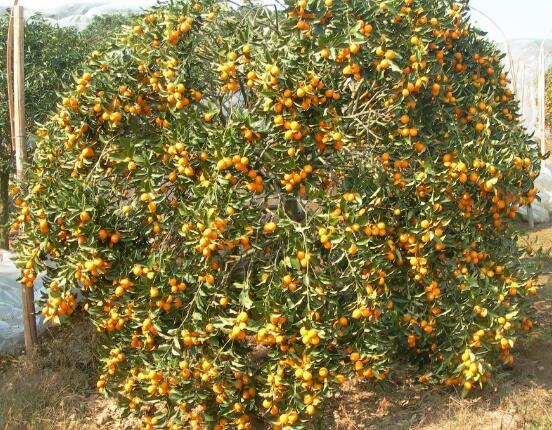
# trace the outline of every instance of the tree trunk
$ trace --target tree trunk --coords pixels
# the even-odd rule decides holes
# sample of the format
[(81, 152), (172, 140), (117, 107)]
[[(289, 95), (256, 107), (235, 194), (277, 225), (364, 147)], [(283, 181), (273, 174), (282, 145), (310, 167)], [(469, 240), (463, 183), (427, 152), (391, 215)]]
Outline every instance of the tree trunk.
[(9, 196), (8, 192), (9, 184), (9, 174), (0, 171), (0, 249), (9, 249), (9, 228), (8, 224), (9, 214)]

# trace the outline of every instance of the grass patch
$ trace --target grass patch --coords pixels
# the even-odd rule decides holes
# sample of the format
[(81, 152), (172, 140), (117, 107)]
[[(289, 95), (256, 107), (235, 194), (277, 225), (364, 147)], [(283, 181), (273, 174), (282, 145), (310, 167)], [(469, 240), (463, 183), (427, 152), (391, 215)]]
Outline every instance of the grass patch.
[(94, 328), (83, 318), (77, 318), (74, 325), (48, 331), (41, 338), (41, 346), (33, 358), (29, 360), (24, 356), (4, 357), (0, 363), (0, 429), (37, 429), (44, 430), (64, 428), (63, 424), (84, 413), (85, 401), (90, 392), (97, 365), (97, 361), (93, 352)]

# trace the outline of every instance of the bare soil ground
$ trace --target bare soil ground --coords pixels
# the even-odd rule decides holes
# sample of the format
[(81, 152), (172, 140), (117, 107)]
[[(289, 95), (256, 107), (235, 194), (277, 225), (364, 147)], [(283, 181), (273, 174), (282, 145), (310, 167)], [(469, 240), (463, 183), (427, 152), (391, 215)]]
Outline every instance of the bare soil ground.
[(120, 430), (137, 428), (137, 422), (127, 419), (118, 420), (119, 412), (114, 403), (96, 394), (94, 390), (98, 361), (94, 354), (94, 328), (83, 318), (77, 317), (74, 325), (48, 330), (41, 338), (41, 346), (35, 357), (28, 361), (25, 356), (0, 357), (0, 430), (86, 430), (107, 429)]
[[(544, 286), (533, 302), (535, 329), (518, 345), (515, 366), (498, 374), (491, 386), (467, 399), (461, 399), (458, 393), (420, 384), (413, 381), (400, 383), (393, 380), (376, 387), (365, 385), (360, 380), (347, 383), (316, 427), (327, 430), (519, 430), (552, 430), (552, 259), (547, 259), (543, 279)], [(83, 318), (74, 325), (48, 331), (43, 337), (41, 351), (31, 361), (22, 357), (0, 357), (0, 429), (5, 430), (126, 430), (137, 428), (137, 422), (131, 418), (122, 419), (115, 404), (97, 395), (94, 390), (96, 359), (94, 355), (94, 330)], [(529, 240), (552, 250), (552, 225), (538, 226), (529, 233)]]

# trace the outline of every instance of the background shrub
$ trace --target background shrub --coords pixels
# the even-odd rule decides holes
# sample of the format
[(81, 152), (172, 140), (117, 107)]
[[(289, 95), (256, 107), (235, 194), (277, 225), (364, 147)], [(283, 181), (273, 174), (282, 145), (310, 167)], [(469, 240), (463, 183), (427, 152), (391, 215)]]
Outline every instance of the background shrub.
[[(82, 68), (83, 61), (87, 58), (91, 46), (105, 45), (106, 31), (119, 32), (122, 25), (130, 23), (130, 17), (122, 15), (96, 16), (84, 30), (80, 32), (74, 27), (60, 27), (50, 23), (39, 15), (35, 15), (25, 20), (25, 108), (27, 133), (32, 134), (36, 127), (36, 123), (42, 123), (49, 118), (56, 107), (58, 95), (72, 80), (74, 74)], [(9, 189), (10, 176), (15, 169), (9, 118), (7, 86), (6, 43), (0, 45), (0, 137), (0, 248), (9, 249), (9, 208), (10, 204)], [(0, 17), (0, 39), (6, 40), (9, 15), (4, 13)], [(35, 148), (29, 145), (30, 153)]]

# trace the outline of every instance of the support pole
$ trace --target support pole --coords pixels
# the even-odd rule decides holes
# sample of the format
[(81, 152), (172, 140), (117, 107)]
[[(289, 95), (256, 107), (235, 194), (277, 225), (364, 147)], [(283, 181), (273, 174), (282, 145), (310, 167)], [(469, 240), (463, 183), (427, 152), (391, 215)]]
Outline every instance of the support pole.
[(529, 227), (530, 229), (534, 229), (535, 225), (534, 220), (534, 216), (533, 209), (531, 204), (530, 203), (527, 207), (527, 212)]
[[(13, 93), (14, 99), (12, 116), (13, 115), (16, 162), (16, 174), (18, 182), (23, 183), (25, 179), (25, 170), (27, 162), (25, 125), (25, 94), (24, 65), (24, 14), (22, 6), (14, 6), (13, 33), (13, 72), (14, 80)], [(34, 293), (34, 289), (22, 285), (22, 297), (24, 330), (25, 348), (27, 356), (31, 356), (34, 352), (38, 341), (35, 314)]]
[[(524, 63), (522, 69), (521, 67), (522, 72), (521, 79), (521, 95), (520, 102), (523, 110), (523, 104), (525, 100), (525, 82), (526, 70), (526, 66)], [(531, 229), (535, 228), (534, 227), (534, 214), (533, 209), (531, 204), (530, 203), (527, 207), (527, 215), (529, 227)]]
[(13, 114), (16, 163), (16, 169), (17, 181), (24, 181), (24, 171), (27, 160), (25, 136), (25, 105), (24, 82), (24, 26), (23, 7), (19, 6), (14, 6), (13, 37), (13, 41), (14, 45), (13, 49), (14, 61), (13, 59), (14, 93), (14, 109)]

